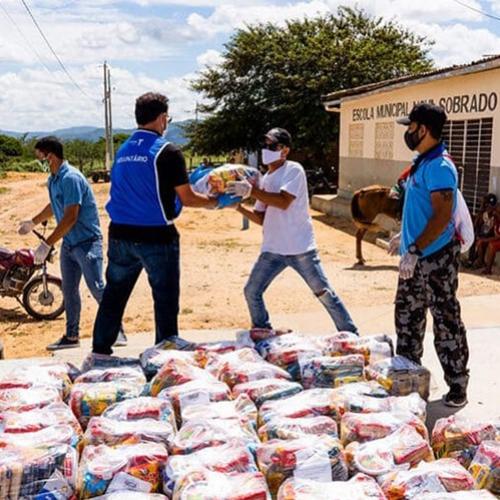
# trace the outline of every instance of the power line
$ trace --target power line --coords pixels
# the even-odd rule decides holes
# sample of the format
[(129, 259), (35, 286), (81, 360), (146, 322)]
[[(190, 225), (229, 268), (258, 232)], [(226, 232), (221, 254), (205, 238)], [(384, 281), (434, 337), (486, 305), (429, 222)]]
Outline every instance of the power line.
[(487, 17), (495, 20), (500, 21), (500, 17), (494, 15), (486, 12), (482, 10), (471, 6), (459, 0), (452, 0), (456, 3), (468, 9), (477, 13), (479, 13)]
[(30, 9), (25, 0), (20, 0), (23, 5), (28, 13), (38, 31), (54, 56), (62, 69), (67, 76), (74, 85), (74, 86), (80, 90), (80, 92), (88, 98), (94, 101), (94, 99), (86, 93), (71, 75), (55, 51), (40, 27), (33, 14)]
[(16, 29), (29, 48), (31, 49), (38, 59), (41, 64), (46, 70), (50, 74), (52, 74), (50, 70), (43, 60), (43, 59), (35, 48), (24, 34), (15, 20), (8, 12), (4, 6), (0, 2), (0, 7), (8, 19)]

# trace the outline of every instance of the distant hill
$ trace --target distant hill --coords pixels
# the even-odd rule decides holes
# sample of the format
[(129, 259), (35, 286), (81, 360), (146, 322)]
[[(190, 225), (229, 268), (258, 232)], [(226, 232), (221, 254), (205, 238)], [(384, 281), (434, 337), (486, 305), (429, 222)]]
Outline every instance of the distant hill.
[[(22, 137), (26, 132), (29, 139), (50, 135), (54, 135), (63, 141), (78, 139), (91, 142), (95, 142), (104, 136), (104, 128), (88, 126), (73, 127), (48, 131), (40, 131), (18, 132), (4, 130), (0, 130), (0, 134), (18, 138)], [(174, 122), (169, 125), (167, 137), (170, 141), (180, 145), (186, 144), (187, 140), (183, 131), (183, 127), (188, 124), (191, 120), (184, 120), (186, 121)], [(116, 134), (121, 133), (130, 134), (134, 129), (125, 129), (117, 128), (112, 131)]]

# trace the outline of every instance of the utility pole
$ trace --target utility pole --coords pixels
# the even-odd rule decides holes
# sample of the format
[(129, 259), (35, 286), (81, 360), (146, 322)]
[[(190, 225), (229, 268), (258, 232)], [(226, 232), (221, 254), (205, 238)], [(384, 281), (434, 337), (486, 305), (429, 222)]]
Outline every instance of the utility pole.
[(110, 171), (114, 158), (114, 147), (113, 142), (112, 119), (111, 96), (110, 71), (106, 61), (105, 61), (103, 66), (104, 86), (104, 97), (103, 101), (104, 105), (105, 127), (105, 168)]

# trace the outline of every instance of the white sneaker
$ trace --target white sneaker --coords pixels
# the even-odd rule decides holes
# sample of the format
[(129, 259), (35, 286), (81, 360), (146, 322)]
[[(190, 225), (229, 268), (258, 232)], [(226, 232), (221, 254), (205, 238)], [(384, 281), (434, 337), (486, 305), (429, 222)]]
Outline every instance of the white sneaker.
[(118, 334), (118, 335), (117, 339), (113, 345), (113, 347), (122, 347), (127, 346), (128, 342), (128, 340), (125, 334), (121, 329)]
[(89, 353), (83, 362), (81, 368), (81, 372), (86, 372), (100, 365), (106, 365), (110, 363), (113, 358), (111, 355), (107, 355), (96, 353)]

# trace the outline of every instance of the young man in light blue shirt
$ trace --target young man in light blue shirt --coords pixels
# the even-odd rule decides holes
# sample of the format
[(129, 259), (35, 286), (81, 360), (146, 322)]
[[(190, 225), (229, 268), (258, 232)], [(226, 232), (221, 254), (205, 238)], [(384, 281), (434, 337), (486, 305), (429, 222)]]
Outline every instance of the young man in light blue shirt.
[(442, 108), (428, 103), (420, 103), (415, 106), (408, 117), (398, 120), (399, 124), (408, 125), (404, 138), (409, 149), (417, 151), (419, 155), (414, 159), (409, 176), (406, 182), (401, 234), (392, 240), (390, 251), (396, 252), (398, 247), (401, 255), (395, 313), (397, 340), (397, 353), (420, 364), (423, 353), (423, 343), (426, 326), (426, 314), (428, 307), (433, 317), (434, 343), (450, 391), (442, 398), (445, 405), (455, 407), (464, 406), (467, 402), (467, 387), (469, 376), (467, 365), (469, 355), (465, 328), (460, 315), (460, 306), (457, 297), (460, 244), (456, 237), (453, 215), (457, 200), (458, 177), (456, 168), (441, 139), (442, 130), (447, 118)]
[[(51, 174), (48, 180), (48, 186), (50, 201), (43, 210), (32, 219), (21, 223), (19, 230), (19, 234), (27, 234), (37, 225), (55, 216), (58, 225), (45, 241), (41, 243), (35, 251), (35, 264), (44, 262), (52, 246), (63, 238), (60, 261), (62, 277), (62, 285), (66, 314), (66, 332), (60, 339), (46, 348), (51, 351), (79, 346), (79, 328), (81, 305), (79, 287), (82, 274), (93, 297), (100, 303), (104, 290), (102, 236), (96, 202), (88, 181), (78, 170), (71, 166), (64, 160), (62, 143), (56, 137), (44, 137), (35, 144), (35, 152), (38, 159), (48, 163)], [(126, 345), (126, 339), (122, 332), (119, 345)]]

